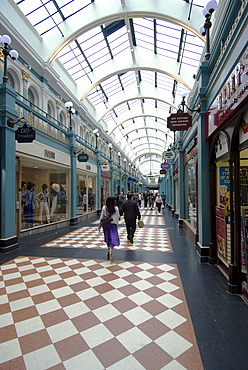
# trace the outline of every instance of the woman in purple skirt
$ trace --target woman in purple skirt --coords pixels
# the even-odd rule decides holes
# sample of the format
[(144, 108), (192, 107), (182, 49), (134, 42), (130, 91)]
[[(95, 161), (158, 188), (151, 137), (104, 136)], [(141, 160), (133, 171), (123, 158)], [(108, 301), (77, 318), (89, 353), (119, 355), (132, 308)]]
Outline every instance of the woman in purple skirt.
[(119, 219), (120, 221), (120, 216), (118, 207), (116, 206), (116, 202), (114, 197), (108, 197), (106, 201), (106, 205), (102, 207), (100, 218), (100, 221), (103, 217), (110, 216), (114, 219), (110, 223), (103, 225), (104, 237), (104, 239), (108, 247), (108, 258), (111, 262), (114, 260), (113, 255), (113, 250), (114, 246), (118, 246), (120, 245), (120, 241), (118, 233), (118, 229), (117, 227)]

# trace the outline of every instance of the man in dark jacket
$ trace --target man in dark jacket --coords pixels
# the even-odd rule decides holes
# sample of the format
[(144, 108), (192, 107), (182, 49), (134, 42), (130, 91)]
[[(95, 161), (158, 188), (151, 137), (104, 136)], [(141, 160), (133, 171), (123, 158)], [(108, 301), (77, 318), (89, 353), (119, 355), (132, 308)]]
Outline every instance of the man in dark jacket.
[(120, 212), (121, 215), (124, 215), (124, 219), (126, 224), (127, 236), (127, 237), (131, 244), (133, 244), (133, 239), (136, 228), (136, 223), (137, 217), (139, 221), (141, 218), (140, 212), (137, 204), (133, 199), (132, 201), (132, 196), (133, 195), (129, 194), (127, 196), (127, 200), (123, 203), (122, 208)]

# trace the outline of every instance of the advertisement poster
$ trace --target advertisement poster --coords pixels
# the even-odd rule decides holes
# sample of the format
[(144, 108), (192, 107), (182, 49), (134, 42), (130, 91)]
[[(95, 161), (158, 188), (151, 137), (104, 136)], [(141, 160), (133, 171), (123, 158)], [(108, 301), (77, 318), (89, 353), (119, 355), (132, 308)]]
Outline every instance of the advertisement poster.
[(230, 176), (229, 167), (227, 166), (224, 167), (220, 167), (219, 170), (219, 179), (220, 179), (219, 183), (220, 205), (220, 206), (224, 207), (227, 212), (230, 200)]
[(226, 226), (224, 209), (220, 207), (216, 207), (216, 224), (217, 246), (217, 250), (225, 259), (226, 257)]

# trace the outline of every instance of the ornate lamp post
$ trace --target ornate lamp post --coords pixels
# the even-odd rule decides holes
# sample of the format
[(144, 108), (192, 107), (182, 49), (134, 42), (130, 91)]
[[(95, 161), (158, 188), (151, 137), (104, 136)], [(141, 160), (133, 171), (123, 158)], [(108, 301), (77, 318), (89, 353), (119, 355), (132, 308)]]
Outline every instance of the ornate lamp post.
[(119, 158), (119, 165), (120, 167), (121, 154), (119, 151), (117, 154)]
[(7, 35), (2, 35), (4, 36), (0, 36), (0, 42), (3, 46), (0, 47), (1, 51), (2, 50), (4, 57), (4, 68), (3, 83), (8, 83), (7, 70), (7, 57), (9, 56), (12, 60), (16, 60), (17, 59), (19, 55), (17, 51), (12, 49), (12, 50), (9, 51), (9, 46), (11, 42), (11, 38)]
[(73, 107), (73, 103), (70, 101), (69, 101), (65, 103), (65, 106), (68, 111), (69, 115), (69, 130), (72, 131), (72, 120), (71, 118), (74, 113), (75, 115), (75, 109), (71, 107)]
[(112, 152), (113, 144), (111, 143), (109, 143), (108, 146), (110, 150), (110, 159), (112, 159)]
[(203, 15), (205, 16), (205, 20), (204, 24), (200, 27), (200, 33), (204, 36), (206, 36), (206, 45), (205, 60), (209, 60), (210, 56), (210, 29), (212, 25), (211, 21), (211, 17), (213, 13), (217, 8), (217, 2), (216, 0), (212, 0), (208, 2), (203, 10)]
[(98, 142), (99, 132), (97, 128), (96, 127), (93, 131), (93, 133), (95, 136), (95, 146), (96, 144), (95, 149), (99, 148), (98, 147)]

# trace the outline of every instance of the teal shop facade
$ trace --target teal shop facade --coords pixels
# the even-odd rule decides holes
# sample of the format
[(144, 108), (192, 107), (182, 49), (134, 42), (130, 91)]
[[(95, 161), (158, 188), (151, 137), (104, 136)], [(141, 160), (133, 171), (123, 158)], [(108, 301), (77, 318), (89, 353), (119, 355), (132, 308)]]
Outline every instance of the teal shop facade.
[[(245, 234), (245, 228), (248, 222), (247, 179), (248, 158), (247, 154), (248, 142), (247, 117), (248, 107), (248, 87), (247, 78), (248, 74), (247, 23), (248, 6), (246, 2), (233, 1), (227, 10), (222, 2), (223, 9), (219, 9), (223, 18), (211, 28), (211, 55), (208, 61), (202, 61), (197, 74), (195, 84), (187, 101), (188, 107), (196, 111), (200, 106), (200, 113), (189, 111), (192, 116), (192, 127), (186, 131), (176, 132), (174, 145), (170, 149), (175, 152), (175, 159), (168, 161), (170, 165), (160, 185), (160, 192), (165, 191), (167, 206), (171, 212), (172, 217), (177, 217), (179, 227), (183, 227), (195, 244), (199, 261), (219, 265), (221, 269), (228, 277), (228, 290), (232, 293), (241, 293), (242, 289), (246, 289), (247, 273), (247, 252)], [(221, 194), (224, 190), (226, 195), (223, 202)], [(227, 188), (221, 181), (229, 182)]]

